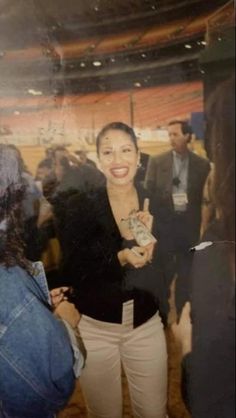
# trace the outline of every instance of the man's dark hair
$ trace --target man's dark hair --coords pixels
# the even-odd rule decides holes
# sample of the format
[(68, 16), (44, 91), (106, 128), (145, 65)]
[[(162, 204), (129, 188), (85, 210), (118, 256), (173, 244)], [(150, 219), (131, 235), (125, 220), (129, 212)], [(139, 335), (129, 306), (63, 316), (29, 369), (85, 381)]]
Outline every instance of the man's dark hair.
[(169, 122), (168, 126), (170, 126), (178, 124), (181, 126), (182, 133), (185, 135), (188, 134), (191, 140), (191, 136), (193, 133), (192, 129), (188, 121), (184, 120), (171, 120), (173, 121)]

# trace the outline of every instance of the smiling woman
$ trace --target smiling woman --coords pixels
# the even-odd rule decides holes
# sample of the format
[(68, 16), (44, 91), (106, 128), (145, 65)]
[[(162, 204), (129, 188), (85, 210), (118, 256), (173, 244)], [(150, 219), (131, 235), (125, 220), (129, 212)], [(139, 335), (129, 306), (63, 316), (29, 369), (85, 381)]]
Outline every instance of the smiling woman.
[(126, 125), (119, 123), (112, 123), (99, 135), (98, 144), (98, 155), (101, 169), (107, 179), (108, 187), (112, 187), (112, 185), (121, 185), (129, 187), (132, 184), (137, 168), (139, 156), (136, 140), (131, 136), (128, 129), (123, 129)]
[[(142, 188), (135, 185), (135, 178), (139, 157), (136, 137), (133, 129), (121, 122), (106, 125), (97, 136), (97, 147), (98, 159), (106, 179), (106, 186), (89, 194), (80, 194), (71, 198), (67, 203), (66, 214), (60, 227), (65, 277), (69, 278), (66, 285), (72, 285), (74, 289), (73, 301), (83, 315), (79, 327), (87, 352), (87, 364), (81, 379), (81, 384), (86, 400), (89, 416), (99, 418), (103, 416), (114, 418), (122, 418), (121, 369), (121, 363), (128, 379), (133, 412), (135, 416), (165, 418), (166, 414), (167, 386), (167, 358), (166, 345), (163, 327), (158, 311), (163, 311), (163, 306), (166, 299), (162, 274), (160, 268), (157, 249), (155, 245), (156, 240), (150, 233), (156, 235), (155, 224), (148, 208), (147, 194)], [(147, 231), (145, 245), (140, 245), (133, 229), (134, 219)], [(131, 217), (133, 222), (123, 222)]]

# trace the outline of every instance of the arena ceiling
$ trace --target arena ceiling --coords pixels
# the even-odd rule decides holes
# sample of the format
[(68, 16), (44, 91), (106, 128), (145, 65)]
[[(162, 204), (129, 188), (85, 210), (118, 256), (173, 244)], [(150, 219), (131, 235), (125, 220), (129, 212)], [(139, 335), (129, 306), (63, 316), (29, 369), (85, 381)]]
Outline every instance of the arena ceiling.
[(59, 0), (0, 0), (0, 94), (5, 97), (26, 97), (30, 95), (53, 95), (58, 96), (66, 94), (75, 95), (93, 92), (103, 92), (153, 86), (163, 84), (182, 82), (199, 79), (200, 75), (198, 60), (200, 52), (206, 47), (205, 36), (208, 19), (220, 8), (228, 4), (227, 0)]

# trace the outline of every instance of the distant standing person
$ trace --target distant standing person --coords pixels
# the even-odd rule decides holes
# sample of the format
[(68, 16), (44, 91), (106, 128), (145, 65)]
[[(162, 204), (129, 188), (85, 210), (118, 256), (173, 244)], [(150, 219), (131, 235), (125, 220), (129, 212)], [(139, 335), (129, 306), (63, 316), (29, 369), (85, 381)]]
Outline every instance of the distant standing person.
[(197, 243), (199, 239), (201, 220), (201, 210), (203, 189), (208, 173), (210, 169), (210, 165), (208, 161), (192, 152), (188, 148), (188, 144), (191, 140), (192, 130), (188, 123), (184, 121), (175, 120), (169, 123), (168, 130), (172, 150), (151, 158), (148, 165), (145, 186), (152, 195), (155, 202), (155, 213), (158, 223), (160, 235), (159, 245), (165, 261), (165, 273), (170, 282), (177, 273), (176, 292), (176, 298), (177, 310), (179, 311), (185, 299), (187, 287), (186, 289), (187, 269), (186, 256), (190, 247)]

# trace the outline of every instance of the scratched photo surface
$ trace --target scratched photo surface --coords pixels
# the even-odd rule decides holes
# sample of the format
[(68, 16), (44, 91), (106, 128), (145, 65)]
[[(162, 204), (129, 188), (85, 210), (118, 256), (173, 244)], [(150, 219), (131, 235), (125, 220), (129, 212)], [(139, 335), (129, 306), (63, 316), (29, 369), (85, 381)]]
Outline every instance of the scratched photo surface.
[[(183, 332), (190, 332), (188, 352), (194, 353), (194, 322), (184, 329), (176, 325), (180, 318), (189, 319), (191, 315), (191, 275), (196, 263), (194, 253), (213, 253), (215, 242), (227, 243), (225, 248), (216, 256), (215, 273), (225, 266), (223, 275), (232, 278), (232, 246), (235, 240), (230, 230), (234, 222), (234, 189), (233, 130), (234, 110), (227, 84), (229, 79), (233, 89), (235, 17), (234, 2), (227, 0), (0, 0), (0, 280), (5, 271), (18, 268), (35, 278), (51, 314), (69, 322), (76, 331), (79, 352), (84, 353), (81, 342), (87, 353), (84, 369), (79, 365), (78, 377), (59, 406), (49, 407), (48, 415), (28, 406), (21, 414), (17, 398), (26, 399), (18, 383), (9, 396), (12, 378), (0, 360), (0, 371), (0, 418), (84, 418), (88, 417), (127, 418), (212, 418), (204, 412), (218, 401), (217, 377), (221, 374), (227, 405), (218, 406), (221, 418), (231, 418), (231, 377), (219, 367), (219, 373), (210, 373), (215, 385), (208, 384), (209, 404), (200, 391), (198, 401), (183, 393), (186, 354), (183, 343)], [(222, 322), (222, 335), (230, 348), (220, 353), (222, 362), (231, 360), (232, 336), (232, 288), (223, 287), (224, 312), (229, 312), (230, 324)], [(0, 298), (0, 314), (0, 359), (6, 318), (16, 307), (13, 302), (9, 303), (3, 286)], [(67, 311), (57, 311), (59, 304), (66, 301), (74, 306)], [(36, 340), (30, 330), (25, 341), (21, 338), (22, 346), (27, 347), (27, 338)], [(21, 349), (19, 338), (19, 351), (30, 358), (32, 353)], [(217, 341), (219, 328), (209, 336)], [(214, 360), (210, 355), (209, 366), (215, 369)], [(47, 348), (55, 349), (49, 337)], [(37, 371), (39, 380), (41, 367), (38, 360)], [(58, 366), (56, 376), (64, 368)]]

